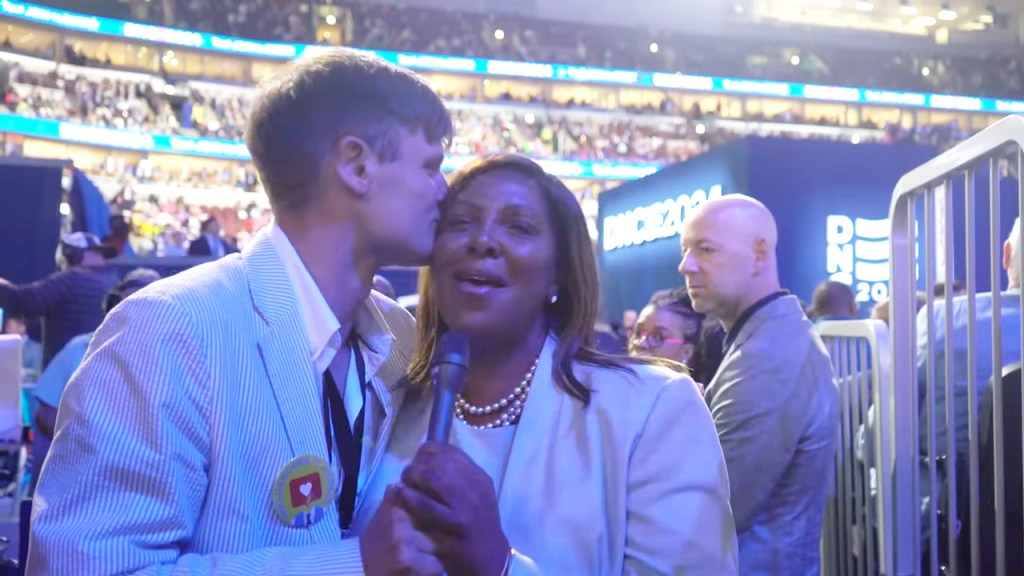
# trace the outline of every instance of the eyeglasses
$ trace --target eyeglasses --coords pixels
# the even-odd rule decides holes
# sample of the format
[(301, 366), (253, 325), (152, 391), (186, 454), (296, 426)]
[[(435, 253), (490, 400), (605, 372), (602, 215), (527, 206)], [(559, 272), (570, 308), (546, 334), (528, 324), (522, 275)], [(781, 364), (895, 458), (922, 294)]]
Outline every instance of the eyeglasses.
[(683, 344), (687, 341), (681, 338), (666, 338), (661, 332), (653, 332), (645, 334), (635, 332), (630, 335), (630, 342), (634, 345), (650, 349), (657, 348), (665, 344)]

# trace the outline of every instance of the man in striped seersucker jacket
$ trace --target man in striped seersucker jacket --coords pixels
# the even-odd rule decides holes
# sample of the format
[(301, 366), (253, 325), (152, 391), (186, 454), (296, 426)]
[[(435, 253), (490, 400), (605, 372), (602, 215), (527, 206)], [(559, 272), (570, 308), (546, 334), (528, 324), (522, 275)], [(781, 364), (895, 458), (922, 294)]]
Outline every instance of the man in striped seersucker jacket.
[(442, 571), (428, 544), (397, 509), (382, 508), (371, 528), (385, 537), (359, 539), (348, 530), (354, 517), (375, 512), (363, 508), (361, 490), (383, 453), (402, 395), (397, 385), (404, 374), (412, 344), (413, 320), (400, 306), (369, 291), (374, 273), (384, 265), (423, 265), (431, 251), (440, 204), (447, 188), (440, 170), (452, 120), (437, 95), (413, 74), (356, 51), (335, 50), (293, 63), (263, 88), (250, 116), (246, 140), (272, 205), (276, 221), (258, 234), (245, 251), (189, 270), (149, 286), (118, 305), (96, 333), (80, 369), (68, 385), (59, 409), (54, 441), (34, 499), (28, 572), (34, 574), (349, 574), (393, 572), (428, 574)]

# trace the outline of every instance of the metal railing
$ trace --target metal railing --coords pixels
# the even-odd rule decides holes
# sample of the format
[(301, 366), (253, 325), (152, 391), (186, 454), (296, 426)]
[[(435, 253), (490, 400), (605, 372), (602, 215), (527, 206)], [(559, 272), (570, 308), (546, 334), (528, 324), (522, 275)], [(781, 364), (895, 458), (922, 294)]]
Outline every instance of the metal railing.
[[(894, 402), (891, 413), (897, 462), (893, 472), (894, 504), (893, 543), (898, 574), (981, 574), (979, 523), (979, 396), (993, 374), (1000, 375), (1003, 365), (1021, 360), (1020, 311), (1024, 306), (1024, 295), (1002, 289), (1004, 244), (1012, 220), (1024, 204), (1024, 186), (1019, 177), (1024, 169), (1024, 117), (1010, 116), (904, 176), (894, 190), (891, 207), (891, 349)], [(996, 377), (993, 386), (996, 571), (992, 576), (1004, 576), (1007, 547), (1003, 529), (1006, 520), (1002, 423), (1003, 419), (1002, 380)], [(952, 287), (959, 274), (965, 282), (964, 294), (954, 296)], [(927, 302), (917, 315), (917, 290), (924, 290)], [(1024, 268), (1024, 253), (1017, 239), (1017, 269)], [(940, 280), (948, 288), (943, 296), (935, 296), (933, 289)]]
[(841, 427), (838, 436), (833, 493), (826, 510), (822, 542), (822, 573), (831, 576), (867, 576), (896, 574), (892, 534), (894, 509), (892, 488), (885, 479), (892, 478), (895, 461), (893, 430), (891, 424), (892, 396), (888, 330), (883, 322), (876, 320), (822, 322), (818, 328), (832, 361), (840, 396)]

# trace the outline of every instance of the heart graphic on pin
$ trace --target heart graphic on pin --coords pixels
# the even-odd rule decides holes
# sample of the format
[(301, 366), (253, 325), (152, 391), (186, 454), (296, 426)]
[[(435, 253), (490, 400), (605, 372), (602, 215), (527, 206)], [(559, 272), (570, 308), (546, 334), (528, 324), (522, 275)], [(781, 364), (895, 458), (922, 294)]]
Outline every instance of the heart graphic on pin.
[(298, 508), (303, 507), (323, 497), (323, 488), (321, 484), (321, 479), (319, 473), (310, 473), (294, 479), (290, 480), (290, 497), (292, 508)]
[(330, 464), (321, 458), (311, 455), (304, 455), (294, 458), (281, 469), (274, 481), (271, 493), (271, 500), (275, 511), (282, 522), (291, 527), (302, 529), (308, 528), (322, 520), (331, 508), (338, 493), (338, 481)]

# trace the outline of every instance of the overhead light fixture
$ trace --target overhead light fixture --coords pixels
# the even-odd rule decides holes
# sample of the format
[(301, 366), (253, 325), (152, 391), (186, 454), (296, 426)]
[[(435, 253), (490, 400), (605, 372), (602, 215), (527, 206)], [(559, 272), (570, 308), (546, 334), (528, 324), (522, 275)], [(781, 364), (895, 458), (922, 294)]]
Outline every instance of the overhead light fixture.
[(938, 14), (938, 19), (945, 21), (951, 21), (956, 20), (958, 15), (955, 11), (950, 8), (949, 4), (943, 4), (941, 9)]
[(930, 68), (928, 66), (924, 66), (921, 70), (921, 76), (926, 77), (930, 76), (931, 72)]
[(858, 0), (855, 5), (855, 8), (860, 11), (872, 11), (874, 8), (874, 3), (869, 0)]
[(994, 10), (990, 7), (983, 13), (979, 16), (978, 21), (984, 24), (994, 24), (994, 17), (995, 15)]
[(909, 4), (908, 0), (901, 0), (900, 11), (901, 15), (909, 17), (916, 16), (918, 13), (918, 8)]
[(799, 55), (794, 54), (790, 59), (790, 63), (794, 66), (799, 66), (801, 62), (801, 59)]
[(934, 17), (926, 16), (919, 16), (910, 21), (910, 25), (914, 27), (930, 27), (936, 25), (937, 21)]
[(837, 8), (841, 7), (842, 0), (823, 0), (824, 6), (830, 8)]
[(652, 42), (649, 46), (649, 51), (654, 54), (658, 53), (660, 48), (658, 43), (656, 42)]

